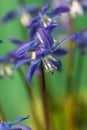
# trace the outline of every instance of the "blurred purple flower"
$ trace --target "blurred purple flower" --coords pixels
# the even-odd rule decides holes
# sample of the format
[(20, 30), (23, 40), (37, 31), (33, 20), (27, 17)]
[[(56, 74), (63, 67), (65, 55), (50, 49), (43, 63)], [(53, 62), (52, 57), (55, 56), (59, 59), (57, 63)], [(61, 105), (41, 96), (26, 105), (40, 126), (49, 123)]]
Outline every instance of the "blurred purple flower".
[(79, 0), (79, 1), (81, 4), (85, 13), (87, 13), (87, 0)]
[[(0, 56), (0, 77), (2, 77), (7, 74), (7, 75), (12, 76), (12, 70), (10, 66), (8, 65), (11, 64), (15, 64), (18, 60), (19, 62), (20, 58), (16, 56), (16, 49), (14, 50), (9, 52), (3, 56)], [(24, 43), (24, 42), (16, 39), (10, 38), (9, 37), (9, 41), (17, 45), (17, 47), (19, 47), (25, 44)]]
[(86, 29), (82, 31), (81, 32), (76, 34), (76, 36), (75, 40), (77, 44), (76, 43), (75, 49), (79, 47), (81, 51), (82, 54), (86, 54), (87, 52), (87, 29)]
[(10, 76), (12, 76), (12, 71), (9, 65), (8, 66), (9, 62), (8, 64), (8, 59), (5, 57), (0, 57), (0, 77), (2, 77), (6, 74)]
[(27, 126), (23, 125), (15, 125), (18, 123), (29, 118), (29, 116), (25, 117), (24, 117), (16, 119), (14, 122), (5, 122), (1, 121), (0, 126), (0, 130), (31, 130), (31, 128)]
[(19, 18), (21, 18), (21, 22), (26, 25), (26, 23), (27, 25), (30, 19), (31, 15), (33, 15), (37, 14), (38, 10), (38, 7), (34, 5), (25, 5), (20, 7), (16, 10), (10, 11), (5, 14), (2, 19), (3, 24), (4, 23), (10, 21), (8, 20), (13, 20), (13, 19), (21, 17)]

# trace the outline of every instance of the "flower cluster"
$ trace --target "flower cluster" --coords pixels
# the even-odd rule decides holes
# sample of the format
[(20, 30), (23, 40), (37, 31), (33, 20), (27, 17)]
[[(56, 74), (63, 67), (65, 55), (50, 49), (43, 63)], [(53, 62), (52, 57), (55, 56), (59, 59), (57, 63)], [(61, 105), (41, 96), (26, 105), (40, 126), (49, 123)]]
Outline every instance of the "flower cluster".
[[(31, 19), (28, 25), (26, 27), (30, 29), (30, 42), (25, 44), (18, 48), (17, 52), (16, 50), (16, 55), (19, 59), (20, 58), (14, 67), (14, 70), (23, 64), (28, 63), (30, 64), (27, 72), (27, 76), (26, 77), (29, 84), (31, 83), (32, 78), (34, 74), (41, 62), (42, 62), (44, 67), (45, 67), (46, 71), (49, 72), (53, 73), (55, 69), (56, 70), (61, 70), (61, 62), (59, 58), (61, 56), (65, 54), (67, 54), (68, 50), (62, 49), (59, 47), (68, 40), (74, 37), (74, 35), (72, 35), (66, 38), (59, 42), (55, 39), (54, 39), (52, 35), (54, 31), (54, 29), (58, 27), (58, 22), (57, 24), (56, 19), (60, 17), (62, 13), (64, 13), (69, 12), (69, 8), (65, 6), (56, 7), (56, 8), (49, 12), (47, 11), (49, 7), (49, 5), (47, 4), (45, 4), (42, 9), (42, 11), (38, 13), (38, 14), (35, 18)], [(16, 40), (16, 43), (19, 44), (19, 40)]]

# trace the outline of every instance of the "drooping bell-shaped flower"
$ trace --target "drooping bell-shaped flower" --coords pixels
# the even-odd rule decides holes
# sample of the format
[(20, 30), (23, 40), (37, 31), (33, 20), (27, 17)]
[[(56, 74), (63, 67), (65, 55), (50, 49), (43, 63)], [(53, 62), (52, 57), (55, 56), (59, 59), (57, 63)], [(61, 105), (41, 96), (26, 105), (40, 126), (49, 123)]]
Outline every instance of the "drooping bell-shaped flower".
[(43, 65), (47, 72), (53, 73), (56, 70), (61, 70), (61, 65), (60, 56), (67, 54), (68, 51), (64, 49), (60, 48), (60, 46), (68, 40), (72, 38), (74, 36), (72, 35), (66, 38), (61, 41), (60, 42), (55, 39), (52, 34), (55, 30), (54, 29), (58, 27), (58, 22), (57, 24), (56, 19), (60, 17), (61, 15), (61, 13), (68, 12), (69, 10), (69, 8), (65, 6), (60, 6), (53, 9), (52, 11), (48, 12), (47, 11), (48, 7), (49, 9), (49, 4), (45, 4), (42, 9), (42, 10), (36, 17), (32, 19), (27, 27), (30, 29), (30, 33), (29, 34), (30, 38), (30, 42), (27, 43), (22, 45), (21, 48), (20, 46), (16, 52), (16, 56), (20, 59), (16, 63), (14, 67), (14, 69), (18, 68), (19, 67), (23, 64), (28, 63), (29, 65), (26, 77), (29, 84), (30, 84), (33, 76), (35, 72), (39, 66), (42, 61)]
[(34, 40), (33, 39), (39, 27), (40, 28), (45, 28), (49, 30), (50, 31), (51, 31), (56, 27), (58, 26), (58, 23), (56, 23), (56, 19), (61, 16), (62, 13), (66, 13), (69, 12), (69, 8), (66, 6), (58, 6), (51, 11), (50, 12), (48, 11), (49, 7), (49, 6), (48, 2), (46, 5), (45, 3), (43, 7), (42, 8), (42, 9), (35, 18), (31, 19), (27, 27), (28, 28), (30, 29), (30, 40)]
[[(52, 73), (55, 71), (53, 70), (59, 70), (60, 72), (61, 68), (61, 64), (62, 65), (60, 60), (59, 60), (61, 56), (65, 55), (66, 53), (67, 55), (68, 50), (62, 49), (60, 47), (62, 44), (73, 37), (73, 35), (68, 37), (64, 39), (58, 43), (55, 43), (55, 42), (50, 33), (50, 32), (43, 28), (39, 28), (37, 34), (37, 41), (34, 41), (33, 41), (22, 46), (18, 49), (17, 54), (18, 57), (26, 57), (21, 60), (17, 62), (18, 63), (14, 66), (14, 70), (15, 69), (21, 66), (22, 64), (29, 63), (30, 65), (28, 69), (26, 77), (29, 84), (31, 83), (32, 78), (34, 74), (41, 62), (42, 62), (44, 67), (45, 67), (46, 71)], [(36, 42), (39, 41), (39, 45), (38, 42)]]

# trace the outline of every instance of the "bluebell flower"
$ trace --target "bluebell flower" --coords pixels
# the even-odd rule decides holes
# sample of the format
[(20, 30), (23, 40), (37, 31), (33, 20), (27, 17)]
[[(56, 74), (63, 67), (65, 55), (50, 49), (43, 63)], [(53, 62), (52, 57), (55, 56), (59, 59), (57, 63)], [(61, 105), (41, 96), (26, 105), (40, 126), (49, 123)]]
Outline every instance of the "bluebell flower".
[(59, 17), (62, 13), (69, 12), (69, 8), (66, 6), (59, 6), (53, 9), (52, 11), (48, 12), (47, 11), (49, 7), (49, 4), (45, 4), (43, 7), (41, 12), (39, 12), (38, 16), (37, 16), (31, 20), (28, 26), (26, 27), (30, 28), (32, 25), (37, 24), (38, 24), (38, 21), (41, 27), (41, 23), (39, 22), (42, 22), (43, 26), (46, 27), (47, 27), (48, 24), (49, 26), (50, 22), (54, 22), (55, 18), (56, 20), (58, 16)]
[(20, 16), (21, 20), (21, 21), (23, 25), (27, 25), (30, 19), (31, 19), (31, 14), (32, 16), (36, 14), (37, 14), (38, 10), (38, 7), (34, 5), (25, 5), (20, 7), (16, 10), (10, 11), (8, 12), (3, 16), (2, 21), (4, 23), (9, 21), (10, 20), (14, 20), (12, 19), (19, 18)]
[(66, 6), (59, 6), (54, 9), (53, 10), (49, 12), (47, 11), (49, 7), (49, 4), (45, 4), (42, 9), (42, 11), (38, 13), (38, 14), (35, 18), (31, 19), (28, 25), (27, 24), (27, 28), (31, 29), (30, 30), (30, 40), (34, 40), (33, 39), (39, 27), (40, 28), (45, 28), (49, 30), (50, 31), (52, 31), (55, 27), (59, 26), (58, 25), (55, 20), (59, 17), (60, 17), (62, 13), (64, 13), (69, 12), (69, 8)]
[(75, 50), (79, 47), (81, 51), (82, 54), (86, 54), (87, 52), (87, 29), (84, 30), (79, 33), (76, 33), (76, 38), (75, 39), (76, 43)]
[(59, 58), (61, 56), (67, 54), (68, 51), (64, 49), (61, 49), (60, 46), (65, 42), (73, 37), (73, 35), (66, 38), (60, 42), (58, 43), (53, 39), (49, 31), (43, 28), (39, 28), (37, 34), (37, 40), (34, 40), (29, 43), (26, 44), (20, 47), (17, 52), (17, 56), (21, 58), (21, 57), (25, 57), (22, 60), (18, 61), (18, 63), (14, 66), (14, 70), (15, 69), (22, 65), (22, 64), (29, 63), (30, 65), (28, 69), (26, 77), (29, 84), (30, 84), (33, 76), (35, 72), (39, 66), (42, 61), (44, 68), (45, 66), (46, 71), (49, 72), (53, 73), (55, 69), (56, 70), (59, 70), (60, 72), (61, 68), (61, 62)]
[[(35, 72), (39, 66), (42, 61), (44, 68), (45, 66), (46, 71), (52, 73), (55, 71), (53, 70), (61, 70), (61, 62), (59, 58), (61, 56), (67, 54), (68, 51), (64, 49), (61, 49), (60, 46), (65, 42), (73, 37), (74, 36), (70, 36), (66, 38), (60, 42), (53, 38), (52, 34), (55, 28), (59, 26), (58, 25), (56, 21), (57, 18), (60, 17), (61, 13), (68, 12), (69, 10), (69, 8), (65, 6), (57, 7), (51, 11), (49, 12), (47, 12), (48, 7), (49, 9), (49, 4), (45, 4), (42, 9), (42, 10), (36, 17), (32, 19), (27, 27), (30, 28), (30, 42), (23, 45), (17, 50), (16, 55), (19, 59), (16, 63), (14, 67), (14, 69), (18, 68), (19, 67), (23, 64), (28, 63), (29, 65), (29, 66), (26, 77), (29, 84), (30, 84), (33, 76)], [(19, 44), (19, 41), (16, 40), (16, 44), (18, 42)], [(15, 39), (14, 40), (15, 42)]]
[(18, 123), (29, 118), (29, 116), (25, 117), (24, 117), (16, 119), (14, 122), (5, 122), (1, 121), (0, 126), (0, 130), (31, 130), (31, 128), (25, 125), (17, 125), (17, 123)]

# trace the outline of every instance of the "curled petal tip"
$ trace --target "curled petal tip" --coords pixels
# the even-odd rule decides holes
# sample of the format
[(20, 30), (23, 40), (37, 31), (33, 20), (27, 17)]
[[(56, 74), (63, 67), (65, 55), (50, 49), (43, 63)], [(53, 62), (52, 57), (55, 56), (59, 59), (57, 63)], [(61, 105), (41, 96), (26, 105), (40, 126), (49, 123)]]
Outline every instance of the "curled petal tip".
[(54, 9), (53, 10), (51, 13), (52, 14), (56, 14), (54, 15), (61, 13), (65, 13), (70, 11), (69, 7), (65, 6), (59, 6)]
[(47, 12), (45, 11), (49, 8), (49, 4), (48, 3), (44, 4), (44, 5), (42, 9), (42, 12)]

